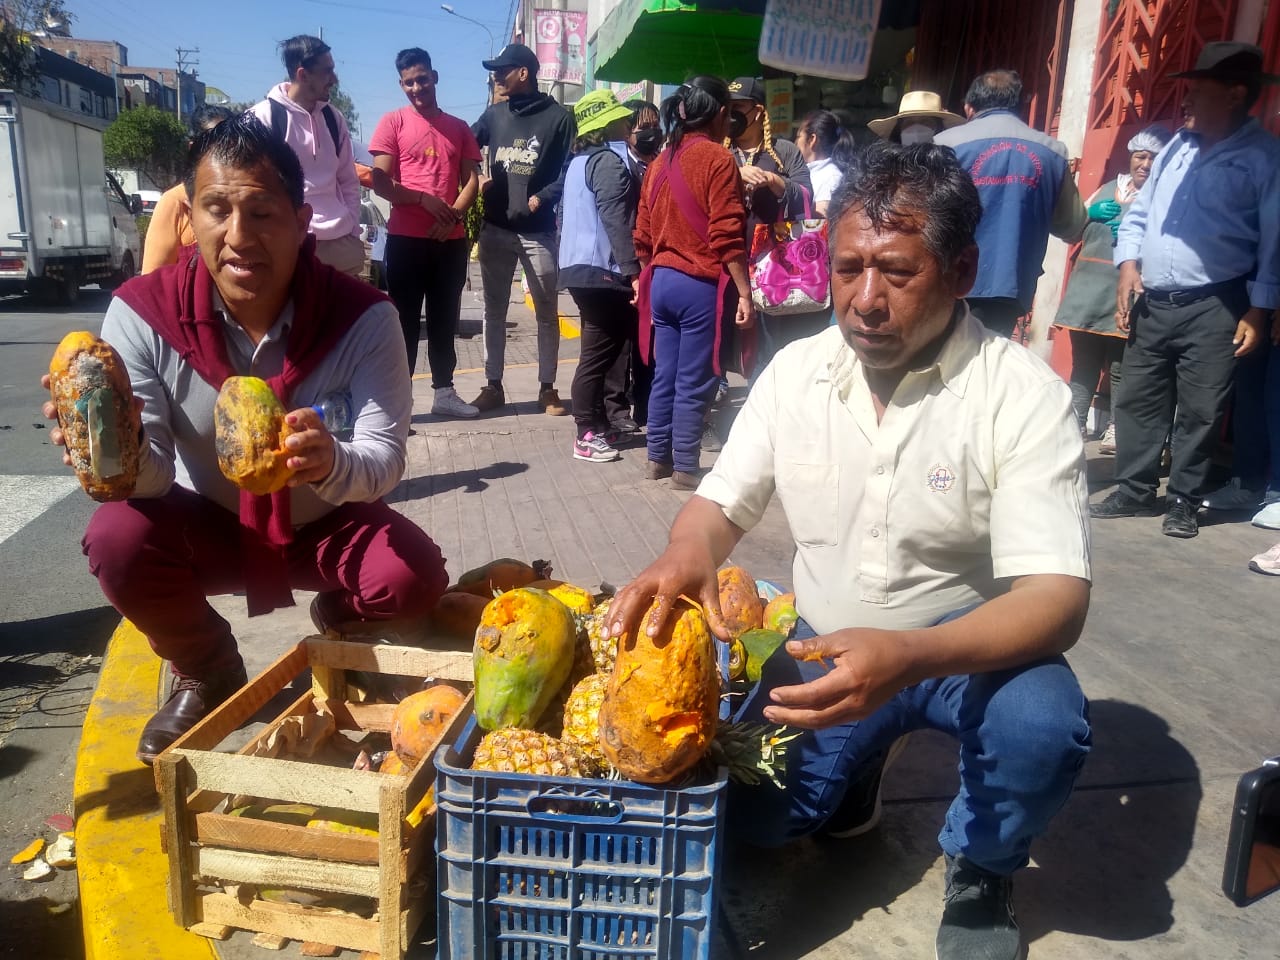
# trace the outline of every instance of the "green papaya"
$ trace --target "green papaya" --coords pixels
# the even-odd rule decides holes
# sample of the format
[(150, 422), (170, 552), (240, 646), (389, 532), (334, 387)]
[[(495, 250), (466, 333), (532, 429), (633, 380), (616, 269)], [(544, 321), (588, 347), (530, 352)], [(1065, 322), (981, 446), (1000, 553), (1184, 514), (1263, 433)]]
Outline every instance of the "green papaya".
[(570, 609), (545, 590), (525, 587), (508, 591), (488, 602), (482, 614), (473, 649), (474, 680), (474, 706), (478, 725), (487, 731), (509, 727), (532, 728), (563, 686), (573, 665), (577, 629)]

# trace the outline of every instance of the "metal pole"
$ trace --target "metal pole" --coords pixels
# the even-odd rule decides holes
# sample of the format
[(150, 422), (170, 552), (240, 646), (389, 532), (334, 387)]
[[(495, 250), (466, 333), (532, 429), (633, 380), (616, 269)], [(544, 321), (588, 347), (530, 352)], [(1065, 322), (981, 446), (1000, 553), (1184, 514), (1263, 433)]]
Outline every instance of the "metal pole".
[(468, 16), (458, 13), (452, 4), (443, 3), (440, 5), (442, 10), (458, 18), (469, 22), (481, 27), (485, 31), (488, 36), (489, 42), (489, 59), (493, 59), (495, 43), (494, 37), (490, 29), (483, 22)]
[(116, 115), (118, 117), (120, 110), (120, 99), (118, 75), (118, 63), (114, 59), (110, 61), (113, 68), (112, 72), (113, 86), (115, 95)]

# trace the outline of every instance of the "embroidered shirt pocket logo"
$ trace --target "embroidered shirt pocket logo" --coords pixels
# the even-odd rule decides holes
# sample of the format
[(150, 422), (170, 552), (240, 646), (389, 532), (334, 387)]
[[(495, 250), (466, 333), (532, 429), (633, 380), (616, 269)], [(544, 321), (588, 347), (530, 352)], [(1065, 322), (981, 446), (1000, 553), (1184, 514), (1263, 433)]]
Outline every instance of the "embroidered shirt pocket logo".
[(927, 488), (936, 493), (946, 494), (954, 487), (957, 479), (955, 469), (949, 465), (941, 463), (935, 463), (929, 469), (926, 480)]

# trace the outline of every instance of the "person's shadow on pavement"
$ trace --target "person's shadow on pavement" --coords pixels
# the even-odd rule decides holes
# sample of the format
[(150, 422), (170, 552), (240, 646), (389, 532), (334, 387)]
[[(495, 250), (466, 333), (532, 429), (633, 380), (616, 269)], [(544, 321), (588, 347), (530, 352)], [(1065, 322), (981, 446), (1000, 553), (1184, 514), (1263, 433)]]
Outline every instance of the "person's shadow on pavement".
[(500, 461), (471, 469), (412, 477), (402, 480), (387, 498), (389, 504), (426, 498), (444, 493), (460, 487), (469, 494), (484, 491), (490, 485), (485, 481), (506, 478), (528, 471), (529, 463)]
[(1170, 736), (1167, 721), (1142, 706), (1115, 700), (1099, 700), (1089, 705), (1094, 745), (1071, 798), (1043, 838), (1032, 847), (1033, 865), (1019, 874), (1015, 882), (1014, 900), (1026, 944), (1055, 931), (1119, 942), (1137, 941), (1164, 933), (1173, 926), (1173, 903), (1167, 881), (1183, 866), (1191, 850), (1202, 793), (1199, 768), (1190, 752)]

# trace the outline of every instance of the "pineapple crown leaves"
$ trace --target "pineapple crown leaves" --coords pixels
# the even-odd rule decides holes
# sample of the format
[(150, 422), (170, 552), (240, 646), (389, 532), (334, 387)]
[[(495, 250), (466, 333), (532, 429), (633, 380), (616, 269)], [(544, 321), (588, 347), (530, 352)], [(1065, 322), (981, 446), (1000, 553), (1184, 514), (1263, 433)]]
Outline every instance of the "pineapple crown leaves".
[(710, 755), (714, 762), (728, 768), (730, 779), (749, 785), (756, 785), (766, 778), (779, 789), (785, 788), (778, 774), (785, 770), (788, 745), (801, 735), (801, 731), (791, 732), (788, 727), (762, 723), (740, 723), (734, 724), (722, 722), (718, 726), (711, 747)]

